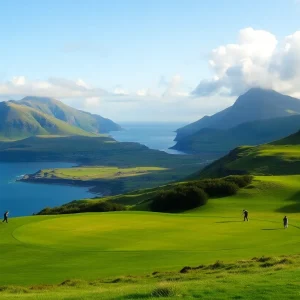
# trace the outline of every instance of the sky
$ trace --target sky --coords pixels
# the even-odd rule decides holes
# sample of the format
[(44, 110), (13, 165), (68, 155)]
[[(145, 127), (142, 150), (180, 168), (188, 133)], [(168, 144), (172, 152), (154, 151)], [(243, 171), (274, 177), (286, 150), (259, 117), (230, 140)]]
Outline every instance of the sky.
[(238, 96), (253, 87), (271, 88), (283, 93), (300, 98), (300, 0), (172, 0), (50, 0), (1, 1), (0, 20), (0, 100), (19, 99), (29, 95), (54, 97), (73, 107), (100, 114), (117, 122), (135, 121), (152, 122), (192, 122), (206, 115), (210, 115), (231, 105)]

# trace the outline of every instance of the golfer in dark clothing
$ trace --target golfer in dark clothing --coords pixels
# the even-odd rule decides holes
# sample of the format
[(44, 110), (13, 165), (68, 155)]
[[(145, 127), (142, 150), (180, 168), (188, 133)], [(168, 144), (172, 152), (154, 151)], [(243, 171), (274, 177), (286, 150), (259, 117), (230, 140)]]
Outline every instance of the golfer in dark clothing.
[(2, 222), (4, 222), (8, 223), (8, 216), (9, 212), (7, 210), (4, 214), (4, 218)]
[(286, 228), (284, 229), (288, 228), (288, 219), (286, 215), (283, 219), (284, 228)]
[(243, 210), (244, 220), (244, 221), (248, 221), (248, 211), (247, 210)]

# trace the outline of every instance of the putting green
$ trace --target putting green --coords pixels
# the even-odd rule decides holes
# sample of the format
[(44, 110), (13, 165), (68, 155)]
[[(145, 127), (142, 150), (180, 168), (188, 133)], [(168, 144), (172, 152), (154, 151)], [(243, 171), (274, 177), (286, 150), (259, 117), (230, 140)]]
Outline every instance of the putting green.
[(270, 221), (253, 219), (248, 222), (239, 221), (241, 218), (203, 217), (195, 217), (184, 215), (168, 215), (145, 213), (141, 214), (131, 213), (107, 214), (86, 214), (49, 219), (24, 225), (16, 229), (12, 234), (20, 243), (49, 247), (54, 250), (65, 250), (70, 249), (80, 251), (139, 251), (162, 250), (213, 251), (248, 249), (253, 249), (264, 244), (274, 247), (290, 244), (300, 243), (300, 230), (296, 227), (290, 226), (289, 230), (284, 230), (281, 223)]

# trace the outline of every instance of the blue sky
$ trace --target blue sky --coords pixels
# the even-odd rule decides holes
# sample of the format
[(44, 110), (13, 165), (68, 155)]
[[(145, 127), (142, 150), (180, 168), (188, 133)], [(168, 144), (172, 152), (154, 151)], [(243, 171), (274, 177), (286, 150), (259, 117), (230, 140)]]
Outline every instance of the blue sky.
[[(227, 79), (218, 70), (228, 64), (236, 53), (227, 54), (226, 62), (220, 62), (221, 53), (212, 59), (212, 50), (224, 45), (238, 44), (240, 31), (251, 27), (253, 31), (242, 32), (241, 36), (256, 36), (257, 30), (262, 30), (274, 36), (279, 43), (285, 43), (286, 37), (300, 30), (300, 3), (295, 0), (238, 0), (183, 1), (179, 0), (146, 0), (74, 1), (64, 0), (40, 1), (2, 1), (0, 13), (1, 43), (0, 50), (0, 99), (19, 98), (27, 94), (46, 95), (57, 98), (77, 107), (98, 112), (117, 121), (141, 120), (192, 121), (205, 114), (211, 114), (229, 105), (237, 94), (254, 84), (245, 73), (244, 62), (242, 79)], [(271, 78), (262, 84), (290, 94), (297, 94), (298, 90), (291, 89), (292, 81), (277, 82), (282, 76), (282, 65), (291, 60), (290, 56), (277, 63), (279, 47), (272, 46), (272, 37), (269, 41), (272, 61), (267, 68), (276, 64), (277, 79)], [(239, 60), (231, 65), (232, 71), (240, 68), (241, 64)], [(297, 47), (298, 36), (291, 43)], [(251, 60), (256, 63), (258, 59), (251, 54)], [(258, 78), (266, 76), (260, 72)], [(208, 62), (214, 60), (214, 67)], [(241, 87), (238, 91), (234, 83)], [(265, 65), (260, 63), (259, 68)], [(215, 65), (220, 63), (221, 67)]]

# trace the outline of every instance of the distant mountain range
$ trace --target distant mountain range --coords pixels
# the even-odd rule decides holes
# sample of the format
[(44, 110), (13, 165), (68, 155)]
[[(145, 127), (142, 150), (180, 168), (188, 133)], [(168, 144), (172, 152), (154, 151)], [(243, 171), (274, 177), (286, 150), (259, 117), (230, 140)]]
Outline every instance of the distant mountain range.
[(43, 97), (26, 97), (21, 100), (17, 101), (12, 100), (4, 102), (0, 102), (0, 139), (5, 140), (16, 140), (38, 135), (57, 135), (68, 136), (72, 135), (95, 136), (102, 133), (106, 133), (122, 129), (119, 125), (110, 120), (97, 115), (92, 114), (72, 108), (55, 99)]
[(212, 116), (206, 116), (195, 122), (184, 127), (178, 129), (176, 138), (177, 144), (172, 148), (179, 150), (192, 153), (215, 153), (218, 157), (241, 144), (255, 145), (272, 141), (278, 139), (295, 132), (300, 128), (300, 100), (289, 96), (283, 95), (272, 90), (266, 90), (258, 88), (254, 88), (240, 96), (232, 106)]

